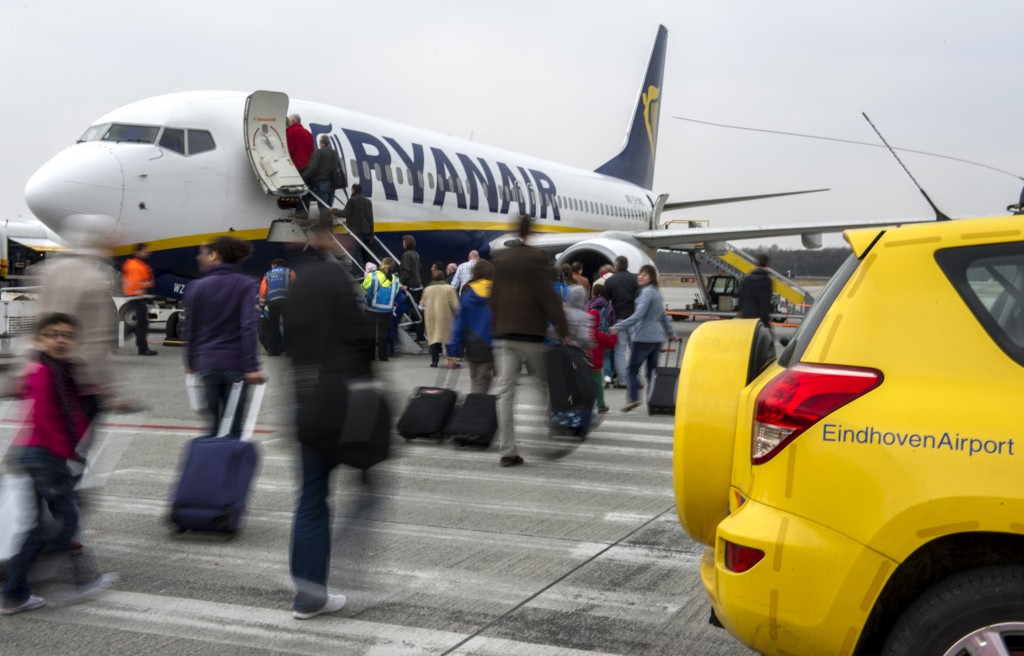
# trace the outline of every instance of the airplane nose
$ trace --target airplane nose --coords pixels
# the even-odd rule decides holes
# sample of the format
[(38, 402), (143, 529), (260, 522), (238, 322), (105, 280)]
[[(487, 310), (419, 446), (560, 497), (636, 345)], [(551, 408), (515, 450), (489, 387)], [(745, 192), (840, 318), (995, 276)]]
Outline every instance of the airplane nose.
[(67, 217), (77, 214), (96, 214), (110, 216), (116, 221), (120, 217), (124, 192), (124, 178), (120, 162), (107, 145), (97, 142), (74, 144), (54, 157), (33, 174), (26, 185), (25, 196), (26, 203), (33, 214), (54, 231), (60, 232)]

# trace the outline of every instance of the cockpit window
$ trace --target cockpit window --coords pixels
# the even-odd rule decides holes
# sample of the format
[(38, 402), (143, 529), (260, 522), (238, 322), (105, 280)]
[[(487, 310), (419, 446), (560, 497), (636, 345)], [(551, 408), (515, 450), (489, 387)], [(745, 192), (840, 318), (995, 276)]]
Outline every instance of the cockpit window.
[(177, 128), (164, 128), (163, 133), (160, 138), (159, 142), (159, 146), (183, 155), (185, 154), (185, 130)]
[(203, 130), (198, 130), (188, 129), (188, 153), (191, 155), (208, 151), (215, 149), (215, 144), (212, 136), (210, 132)]
[(127, 142), (140, 143), (155, 143), (160, 127), (139, 125), (119, 124), (116, 123), (111, 125), (102, 138), (103, 141)]
[(90, 126), (78, 140), (79, 143), (83, 142), (99, 140), (108, 128), (108, 124)]

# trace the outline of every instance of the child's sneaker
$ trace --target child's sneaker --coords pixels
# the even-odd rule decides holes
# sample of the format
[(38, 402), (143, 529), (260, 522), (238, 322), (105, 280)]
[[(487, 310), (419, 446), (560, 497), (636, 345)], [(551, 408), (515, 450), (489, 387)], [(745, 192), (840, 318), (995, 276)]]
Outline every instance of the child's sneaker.
[(16, 605), (9, 606), (5, 604), (0, 609), (0, 615), (11, 615), (40, 608), (46, 605), (46, 601), (44, 598), (30, 595), (23, 603)]

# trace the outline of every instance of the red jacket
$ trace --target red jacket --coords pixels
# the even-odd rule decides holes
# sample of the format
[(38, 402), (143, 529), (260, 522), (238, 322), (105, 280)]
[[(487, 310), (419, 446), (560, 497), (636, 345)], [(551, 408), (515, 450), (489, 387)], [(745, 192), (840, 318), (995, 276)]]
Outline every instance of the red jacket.
[(307, 168), (310, 159), (314, 151), (314, 142), (311, 133), (303, 126), (299, 123), (294, 123), (286, 129), (286, 138), (290, 156), (295, 167), (301, 172)]
[(69, 459), (75, 458), (75, 450), (79, 441), (85, 433), (88, 426), (86, 417), (75, 394), (73, 401), (74, 422), (75, 426), (74, 435), (69, 435), (61, 414), (52, 374), (47, 366), (37, 361), (27, 366), (23, 384), (23, 396), (31, 405), (23, 428), (16, 441), (18, 445), (44, 447), (60, 458)]
[(617, 340), (615, 336), (610, 335), (597, 329), (600, 324), (601, 317), (597, 310), (589, 310), (587, 313), (594, 317), (593, 341), (595, 345), (590, 352), (590, 357), (594, 371), (603, 369), (604, 363), (604, 350), (614, 348)]

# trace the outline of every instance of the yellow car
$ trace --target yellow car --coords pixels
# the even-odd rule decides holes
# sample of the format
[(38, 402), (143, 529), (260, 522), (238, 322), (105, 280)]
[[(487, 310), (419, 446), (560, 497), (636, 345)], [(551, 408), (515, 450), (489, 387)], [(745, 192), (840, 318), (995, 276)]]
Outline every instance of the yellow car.
[(746, 645), (765, 654), (1024, 655), (1024, 217), (996, 217), (850, 231), (845, 235), (854, 252), (825, 288), (808, 316), (777, 358), (773, 338), (755, 319), (707, 323), (694, 331), (685, 349), (677, 402), (674, 461), (676, 504), (683, 529), (707, 547), (700, 573), (716, 620)]

